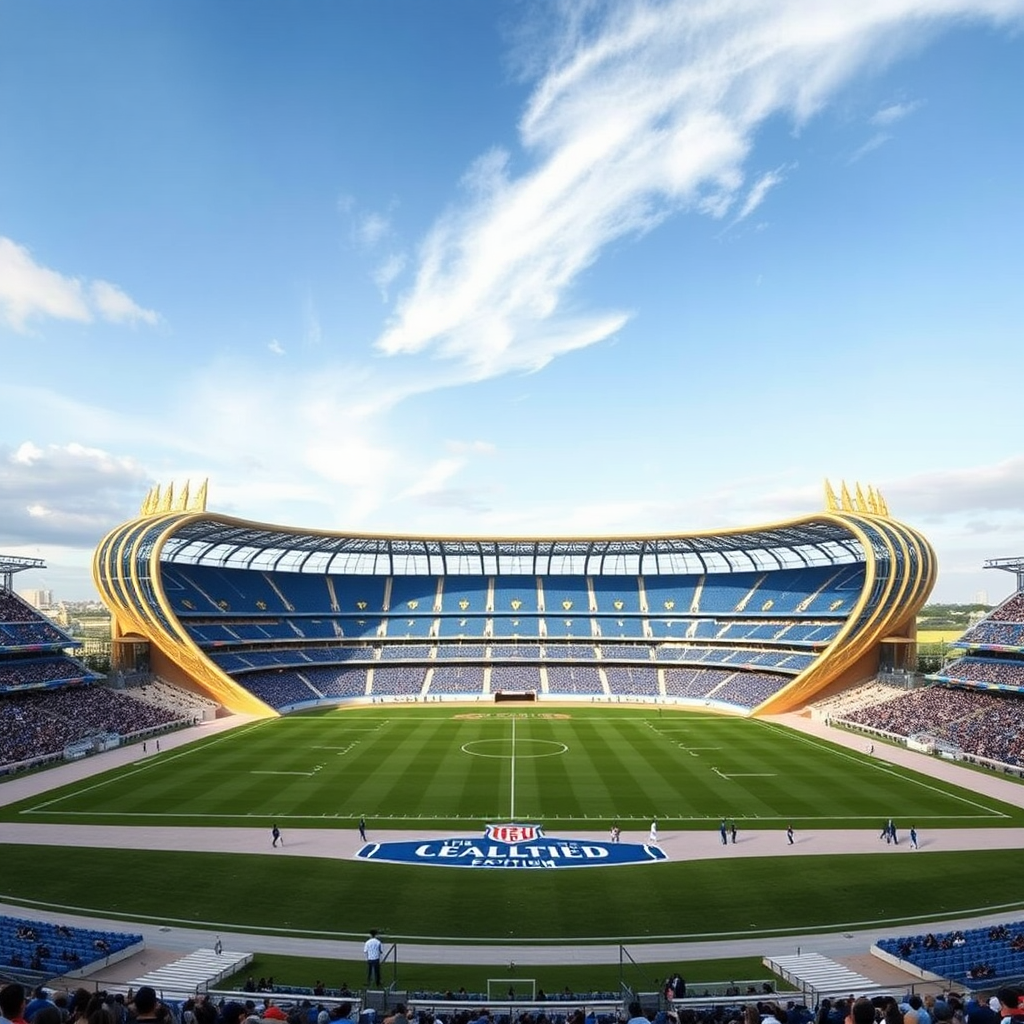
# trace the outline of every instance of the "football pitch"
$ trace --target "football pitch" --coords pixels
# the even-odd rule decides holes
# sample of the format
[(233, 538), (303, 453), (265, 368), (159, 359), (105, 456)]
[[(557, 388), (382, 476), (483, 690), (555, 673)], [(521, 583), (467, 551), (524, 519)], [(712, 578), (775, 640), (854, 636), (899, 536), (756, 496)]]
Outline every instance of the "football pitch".
[(351, 828), (364, 816), (374, 829), (465, 829), (510, 821), (544, 825), (547, 831), (607, 828), (642, 829), (652, 820), (669, 829), (706, 829), (726, 818), (742, 827), (872, 828), (890, 817), (927, 828), (1024, 825), (1023, 811), (879, 760), (763, 721), (649, 709), (471, 710), (467, 709), (382, 707), (295, 715), (253, 724), (140, 762), (2, 810), (6, 820), (135, 825), (267, 825)]
[[(0, 808), (0, 822), (115, 826), (108, 849), (79, 847), (69, 832), (62, 846), (12, 844), (0, 845), (0, 900), (128, 921), (356, 940), (374, 926), (395, 942), (632, 942), (743, 937), (882, 927), (1024, 908), (1024, 882), (1016, 849), (921, 853), (782, 856), (785, 845), (766, 845), (767, 856), (663, 861), (655, 864), (563, 870), (473, 870), (298, 855), (291, 840), (300, 829), (339, 829), (339, 850), (359, 847), (355, 824), (365, 815), (372, 840), (386, 840), (387, 830), (477, 836), (486, 824), (539, 824), (550, 838), (577, 832), (606, 837), (612, 824), (642, 835), (655, 819), (664, 833), (718, 829), (723, 818), (736, 822), (741, 837), (793, 825), (799, 835), (827, 829), (878, 830), (887, 818), (923, 831), (1024, 826), (1024, 810), (872, 756), (764, 721), (647, 708), (577, 707), (518, 709), (381, 705), (288, 716), (250, 724), (163, 752), (156, 751), (114, 770)], [(133, 850), (127, 830), (185, 826), (191, 850)], [(257, 828), (258, 844), (242, 838), (237, 853), (203, 852), (203, 828)], [(289, 840), (288, 856), (270, 855), (269, 827), (275, 821)]]

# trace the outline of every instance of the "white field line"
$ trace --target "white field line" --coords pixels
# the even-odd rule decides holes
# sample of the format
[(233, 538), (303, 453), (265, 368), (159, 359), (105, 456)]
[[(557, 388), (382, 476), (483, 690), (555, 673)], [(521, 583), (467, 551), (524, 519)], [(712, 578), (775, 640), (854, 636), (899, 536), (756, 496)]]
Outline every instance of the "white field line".
[[(140, 818), (153, 820), (174, 819), (248, 820), (266, 818), (265, 812), (147, 812), (55, 810), (39, 811), (28, 809), (20, 814), (44, 813), (49, 817), (90, 817), (107, 819)], [(843, 823), (834, 830), (841, 831), (848, 823), (861, 822), (877, 824), (878, 814), (854, 816), (816, 815), (790, 815), (746, 817), (739, 815), (733, 816), (737, 822), (743, 822), (748, 828), (770, 823), (797, 821), (807, 824), (839, 821)], [(448, 822), (462, 820), (463, 814), (425, 815), (421, 813), (391, 813), (374, 815), (376, 821)], [(649, 822), (650, 815), (622, 815), (596, 814), (567, 816), (544, 815), (543, 820), (549, 822), (579, 822), (602, 821), (613, 817), (621, 821)], [(915, 815), (915, 821), (941, 824), (946, 821), (983, 820), (992, 818), (992, 813), (961, 814)], [(718, 824), (721, 815), (680, 815), (663, 812), (658, 817), (667, 824), (674, 821), (690, 823)], [(358, 818), (358, 813), (337, 812), (333, 814), (275, 815), (281, 821), (315, 821), (334, 818), (343, 819)], [(465, 815), (465, 821), (476, 823), (484, 818), (499, 819), (504, 812)]]
[[(157, 758), (148, 758), (133, 770), (117, 772), (113, 777), (85, 787), (76, 787), (74, 791), (36, 805), (20, 813), (31, 813), (68, 799), (74, 798), (80, 795), (132, 777), (145, 771), (157, 763)], [(233, 736), (237, 736), (267, 724), (268, 719), (242, 726), (239, 730), (230, 730), (200, 746), (186, 745), (180, 752), (160, 757), (159, 764), (163, 765), (207, 749)]]
[(516, 720), (513, 716), (512, 721), (511, 745), (510, 798), (510, 804), (509, 817), (511, 821), (515, 821), (515, 787), (516, 765)]
[(805, 735), (791, 730), (787, 731), (774, 724), (755, 719), (759, 724), (776, 732), (782, 731), (787, 735), (817, 748), (862, 765), (868, 764), (875, 769), (927, 790), (937, 793), (987, 812), (989, 815), (1007, 819), (1010, 815), (977, 801), (971, 800), (942, 788), (908, 776), (901, 771), (896, 770), (886, 762), (866, 761), (864, 757), (859, 757), (831, 745), (827, 745)]

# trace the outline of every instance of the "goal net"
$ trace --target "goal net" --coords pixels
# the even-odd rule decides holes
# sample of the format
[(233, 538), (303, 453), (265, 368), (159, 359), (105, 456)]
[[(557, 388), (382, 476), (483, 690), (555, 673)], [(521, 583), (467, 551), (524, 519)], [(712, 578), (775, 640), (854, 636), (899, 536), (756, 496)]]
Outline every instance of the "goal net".
[(536, 999), (536, 979), (520, 978), (499, 978), (487, 980), (487, 998), (489, 1002), (499, 1001), (531, 1001)]

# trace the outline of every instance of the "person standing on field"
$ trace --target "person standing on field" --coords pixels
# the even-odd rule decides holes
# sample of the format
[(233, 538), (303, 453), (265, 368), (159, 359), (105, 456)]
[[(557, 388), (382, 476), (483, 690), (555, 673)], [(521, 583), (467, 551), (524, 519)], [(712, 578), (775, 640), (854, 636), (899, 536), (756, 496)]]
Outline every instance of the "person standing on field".
[(381, 961), (383, 948), (376, 929), (370, 929), (368, 940), (364, 944), (364, 951), (367, 962), (367, 986), (372, 982), (379, 988), (381, 983)]

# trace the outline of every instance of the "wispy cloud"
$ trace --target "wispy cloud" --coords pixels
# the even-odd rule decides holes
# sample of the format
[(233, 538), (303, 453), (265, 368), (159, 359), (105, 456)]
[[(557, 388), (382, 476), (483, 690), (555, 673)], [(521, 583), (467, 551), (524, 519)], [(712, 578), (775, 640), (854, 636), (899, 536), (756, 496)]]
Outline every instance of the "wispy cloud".
[(877, 111), (870, 119), (871, 124), (882, 127), (888, 126), (902, 120), (917, 110), (922, 104), (921, 100), (908, 103), (898, 103), (889, 105)]
[[(942, 19), (1019, 14), (1019, 8), (1001, 0), (944, 0), (923, 6), (918, 0), (878, 0), (856, 5), (843, 0), (761, 2), (746, 0), (639, 2), (602, 4), (564, 5), (562, 35), (549, 47), (556, 55), (542, 72), (520, 122), (521, 154), (495, 149), (481, 156), (466, 174), (463, 199), (439, 218), (421, 244), (412, 287), (400, 297), (376, 345), (385, 355), (428, 353), (472, 365), (481, 378), (517, 369), (536, 369), (562, 353), (602, 341), (620, 329), (630, 316), (626, 311), (571, 312), (573, 286), (611, 242), (645, 233), (679, 210), (693, 210), (721, 219), (739, 204), (739, 219), (753, 211), (779, 179), (776, 171), (747, 186), (744, 168), (757, 129), (770, 117), (785, 115), (800, 125), (829, 102), (836, 90), (856, 75), (878, 67), (941, 26)], [(888, 125), (909, 113), (913, 105), (895, 105), (875, 115)]]
[(356, 228), (357, 236), (362, 244), (368, 247), (374, 247), (391, 232), (391, 222), (388, 218), (378, 213), (370, 213), (362, 218)]
[(781, 168), (762, 175), (750, 189), (736, 217), (737, 222), (743, 220), (759, 207), (770, 189), (781, 182), (783, 178)]
[(93, 306), (103, 319), (116, 323), (136, 324), (140, 322), (155, 327), (160, 319), (155, 311), (142, 308), (118, 287), (104, 280), (96, 280), (91, 283), (89, 291)]
[(375, 269), (372, 275), (374, 283), (381, 294), (383, 301), (387, 302), (390, 287), (403, 271), (407, 263), (407, 256), (403, 253), (392, 253)]
[(285, 349), (278, 340), (279, 339), (274, 338), (266, 345), (269, 351), (274, 354), (280, 356), (285, 354)]
[(19, 332), (24, 332), (32, 319), (54, 319), (90, 322), (98, 318), (112, 323), (129, 324), (144, 323), (154, 327), (159, 321), (159, 315), (154, 311), (141, 307), (117, 286), (100, 279), (89, 281), (75, 277), (69, 277), (36, 262), (28, 249), (8, 238), (0, 236), (0, 319)]
[(869, 123), (878, 129), (873, 135), (850, 156), (848, 163), (852, 164), (857, 162), (892, 139), (893, 134), (889, 129), (894, 125), (906, 118), (923, 105), (921, 101), (891, 104), (880, 109), (869, 118)]
[(883, 145), (892, 138), (891, 134), (887, 132), (879, 132), (874, 135), (854, 152), (850, 157), (848, 163), (852, 164), (857, 162), (870, 153)]

